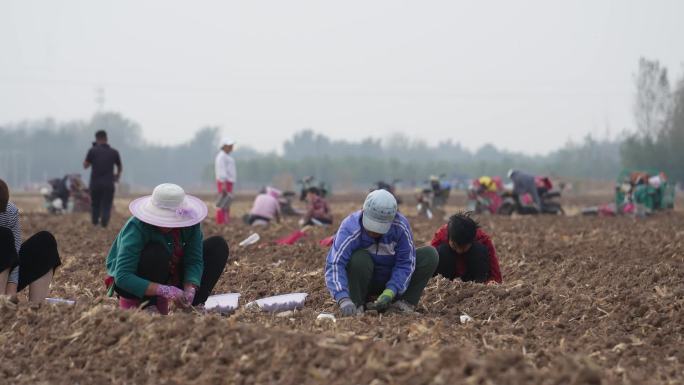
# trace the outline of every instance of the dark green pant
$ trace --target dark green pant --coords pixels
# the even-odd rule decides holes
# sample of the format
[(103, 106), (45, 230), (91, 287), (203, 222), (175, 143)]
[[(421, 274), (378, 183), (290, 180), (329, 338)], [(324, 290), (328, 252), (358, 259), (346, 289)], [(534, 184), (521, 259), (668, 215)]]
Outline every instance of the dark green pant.
[[(350, 298), (357, 306), (365, 305), (368, 295), (379, 295), (385, 288), (385, 282), (373, 282), (372, 277), (374, 268), (374, 264), (370, 254), (367, 250), (361, 249), (353, 253), (346, 268), (348, 280)], [(427, 246), (416, 249), (416, 266), (407, 289), (399, 298), (413, 305), (417, 305), (425, 287), (436, 269), (439, 261), (439, 257), (436, 249), (431, 246)]]

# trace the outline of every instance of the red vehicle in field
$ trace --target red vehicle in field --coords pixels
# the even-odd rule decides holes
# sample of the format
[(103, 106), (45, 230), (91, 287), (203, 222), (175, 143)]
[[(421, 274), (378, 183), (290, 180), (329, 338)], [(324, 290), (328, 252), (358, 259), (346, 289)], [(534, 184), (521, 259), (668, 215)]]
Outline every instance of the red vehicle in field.
[(533, 199), (529, 193), (519, 197), (513, 190), (504, 190), (501, 195), (503, 201), (498, 210), (498, 214), (505, 215), (511, 215), (515, 213), (523, 215), (549, 214), (554, 215), (564, 215), (565, 213), (560, 201), (561, 193), (565, 186), (561, 182), (560, 189), (556, 190), (548, 177), (542, 176), (537, 176), (535, 181), (537, 192), (541, 200), (541, 209), (534, 205)]
[(503, 200), (500, 194), (504, 189), (501, 177), (494, 177), (484, 176), (473, 180), (472, 180), (468, 190), (468, 210), (480, 214), (497, 214), (503, 202)]

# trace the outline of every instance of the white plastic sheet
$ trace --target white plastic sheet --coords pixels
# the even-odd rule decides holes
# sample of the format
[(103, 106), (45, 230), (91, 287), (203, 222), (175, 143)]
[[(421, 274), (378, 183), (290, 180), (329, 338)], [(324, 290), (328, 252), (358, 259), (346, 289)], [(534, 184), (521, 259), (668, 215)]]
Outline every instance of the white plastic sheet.
[(59, 298), (47, 298), (44, 300), (48, 303), (53, 304), (61, 304), (74, 305), (76, 301)]
[(239, 246), (242, 247), (248, 246), (256, 243), (260, 240), (260, 236), (258, 233), (254, 233), (239, 243)]
[(226, 294), (213, 295), (208, 297), (204, 307), (208, 310), (216, 310), (220, 312), (231, 312), (237, 309), (239, 305), (239, 301), (240, 293), (228, 293)]
[(308, 295), (307, 293), (291, 293), (289, 294), (285, 294), (259, 299), (247, 305), (248, 307), (255, 306), (266, 312), (281, 312), (303, 308), (305, 300)]

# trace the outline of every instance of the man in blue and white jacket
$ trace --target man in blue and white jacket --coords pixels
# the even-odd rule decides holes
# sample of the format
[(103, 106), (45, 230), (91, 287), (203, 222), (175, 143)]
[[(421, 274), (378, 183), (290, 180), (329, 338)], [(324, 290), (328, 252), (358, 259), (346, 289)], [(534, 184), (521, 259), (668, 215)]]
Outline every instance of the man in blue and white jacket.
[(422, 247), (416, 250), (409, 222), (404, 216), (397, 212), (397, 202), (393, 195), (385, 190), (375, 190), (367, 196), (362, 210), (353, 213), (343, 220), (337, 233), (333, 244), (327, 256), (325, 274), (326, 283), (331, 294), (338, 304), (343, 317), (356, 314), (366, 302), (368, 296), (379, 295), (376, 301), (368, 306), (381, 311), (391, 308), (400, 312), (413, 312), (427, 283), (437, 267), (439, 258), (435, 249), (431, 246)]

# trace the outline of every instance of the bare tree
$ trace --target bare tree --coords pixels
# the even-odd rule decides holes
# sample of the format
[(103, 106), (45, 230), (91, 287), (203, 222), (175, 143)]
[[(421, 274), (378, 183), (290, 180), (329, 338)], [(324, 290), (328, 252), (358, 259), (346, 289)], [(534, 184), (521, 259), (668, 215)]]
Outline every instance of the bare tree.
[(642, 57), (639, 61), (639, 67), (638, 72), (635, 77), (637, 91), (634, 109), (635, 117), (639, 133), (646, 136), (656, 136), (663, 129), (667, 119), (670, 114), (672, 105), (672, 99), (669, 80), (668, 79), (667, 68), (660, 65), (659, 60), (652, 61)]

